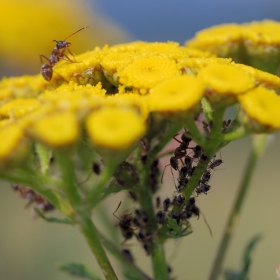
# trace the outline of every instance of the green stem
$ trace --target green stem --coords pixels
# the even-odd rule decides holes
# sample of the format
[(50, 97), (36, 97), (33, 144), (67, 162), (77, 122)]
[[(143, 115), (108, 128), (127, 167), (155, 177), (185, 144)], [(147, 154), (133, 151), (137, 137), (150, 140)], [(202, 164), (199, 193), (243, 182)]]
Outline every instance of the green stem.
[(233, 207), (231, 212), (219, 247), (209, 279), (210, 280), (215, 280), (218, 278), (223, 262), (226, 253), (238, 220), (246, 195), (249, 189), (250, 183), (258, 160), (263, 153), (265, 149), (268, 137), (267, 135), (255, 135), (253, 139), (253, 145), (252, 149), (247, 165), (246, 169), (244, 173), (242, 182), (239, 188), (237, 196)]
[(144, 280), (150, 280), (152, 279), (148, 276), (142, 271), (134, 264), (130, 262), (122, 255), (120, 251), (115, 244), (110, 241), (100, 234), (99, 236), (100, 240), (100, 241), (107, 250), (122, 264), (124, 268), (131, 272), (134, 276)]
[(143, 165), (140, 161), (138, 165), (138, 170), (140, 178), (140, 184), (137, 193), (138, 199), (142, 210), (144, 210), (149, 218), (149, 229), (152, 233), (153, 238), (149, 241), (147, 241), (150, 247), (151, 251), (152, 263), (154, 274), (155, 279), (165, 280), (169, 279), (168, 271), (166, 262), (165, 257), (163, 244), (159, 244), (159, 239), (157, 235), (158, 230), (155, 215), (152, 197), (152, 193), (150, 188), (149, 179), (149, 173), (146, 167), (151, 164), (152, 158), (150, 158), (147, 164)]
[(86, 239), (88, 244), (98, 263), (104, 275), (107, 280), (111, 280), (118, 279), (111, 265), (101, 244), (100, 240), (100, 236), (95, 226), (89, 216), (85, 215), (82, 215), (77, 217), (76, 221), (82, 233)]
[(55, 152), (55, 157), (60, 166), (62, 182), (63, 182), (63, 188), (73, 206), (76, 207), (81, 205), (82, 199), (78, 192), (78, 190), (77, 185), (78, 187), (75, 171), (74, 163), (69, 153), (59, 152)]
[(47, 147), (39, 143), (35, 143), (35, 147), (37, 155), (37, 156), (39, 159), (40, 165), (40, 169), (42, 174), (46, 174), (47, 173), (49, 169), (50, 161), (49, 151)]

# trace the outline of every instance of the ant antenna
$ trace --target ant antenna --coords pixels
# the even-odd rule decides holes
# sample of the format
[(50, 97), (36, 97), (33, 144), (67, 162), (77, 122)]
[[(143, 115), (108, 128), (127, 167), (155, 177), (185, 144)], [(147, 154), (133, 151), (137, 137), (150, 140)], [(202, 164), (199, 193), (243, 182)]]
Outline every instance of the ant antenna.
[(75, 34), (79, 32), (84, 29), (88, 28), (91, 26), (86, 26), (82, 28), (73, 33), (64, 39), (65, 40)]

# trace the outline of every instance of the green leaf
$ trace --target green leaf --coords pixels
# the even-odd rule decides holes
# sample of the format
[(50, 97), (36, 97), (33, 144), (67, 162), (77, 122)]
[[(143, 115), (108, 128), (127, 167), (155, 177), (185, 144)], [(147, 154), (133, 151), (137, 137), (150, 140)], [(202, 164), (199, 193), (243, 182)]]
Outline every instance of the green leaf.
[(252, 259), (252, 252), (256, 245), (259, 241), (261, 238), (261, 236), (260, 235), (256, 235), (249, 241), (245, 249), (243, 254), (243, 258), (242, 267), (240, 271), (228, 270), (225, 271), (225, 279), (228, 280), (248, 280), (249, 278), (248, 276), (251, 263)]
[(127, 280), (143, 280), (143, 278), (136, 276), (132, 274), (130, 273), (132, 272), (126, 271), (124, 272), (123, 273), (123, 274)]
[(187, 235), (191, 233), (192, 232), (187, 230), (190, 228), (190, 225), (188, 225), (184, 228), (183, 229), (183, 224), (181, 219), (178, 225), (176, 220), (169, 217), (167, 217), (168, 219), (167, 227), (168, 227), (170, 231), (166, 234), (170, 237), (175, 238), (179, 238)]
[(45, 221), (55, 223), (59, 223), (73, 225), (74, 223), (74, 222), (67, 218), (63, 219), (61, 219), (53, 217), (46, 217), (38, 208), (34, 208), (34, 210), (38, 216), (39, 216), (45, 220)]
[(98, 276), (94, 275), (94, 273), (89, 270), (88, 269), (85, 265), (80, 264), (76, 263), (66, 263), (64, 264), (59, 264), (58, 267), (61, 270), (68, 273), (73, 276), (77, 276), (81, 278), (84, 278), (92, 280), (101, 280)]

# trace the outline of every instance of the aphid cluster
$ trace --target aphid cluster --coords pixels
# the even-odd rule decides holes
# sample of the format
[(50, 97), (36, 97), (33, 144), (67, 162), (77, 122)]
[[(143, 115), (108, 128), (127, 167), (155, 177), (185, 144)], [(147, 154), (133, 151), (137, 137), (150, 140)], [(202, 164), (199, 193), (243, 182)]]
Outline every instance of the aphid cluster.
[(21, 197), (28, 200), (28, 202), (25, 207), (27, 207), (31, 205), (33, 203), (35, 203), (35, 207), (43, 211), (43, 212), (47, 212), (53, 210), (54, 208), (54, 206), (47, 200), (40, 195), (35, 192), (34, 190), (27, 186), (25, 187), (21, 187), (18, 185), (13, 184), (12, 187), (19, 195)]
[[(41, 69), (41, 73), (44, 79), (49, 82), (54, 86), (51, 82), (52, 77), (53, 73), (53, 68), (56, 63), (61, 59), (75, 63), (76, 61), (71, 60), (66, 54), (66, 50), (75, 58), (73, 53), (72, 52), (69, 48), (71, 43), (66, 41), (68, 38), (84, 29), (88, 28), (90, 26), (86, 26), (78, 30), (65, 38), (65, 39), (61, 41), (53, 40), (53, 42), (56, 42), (56, 46), (53, 49), (50, 55), (50, 58), (47, 58), (45, 55), (41, 54), (39, 55), (42, 66)], [(43, 64), (43, 58), (47, 60), (49, 62)]]
[(141, 244), (147, 255), (150, 255), (151, 251), (150, 249), (149, 242), (151, 235), (148, 230), (149, 220), (147, 214), (143, 211), (139, 209), (134, 210), (134, 213), (126, 214), (125, 214), (120, 217), (119, 217), (115, 214), (118, 210), (121, 204), (121, 201), (117, 208), (113, 214), (119, 221), (118, 225), (124, 238), (123, 244), (128, 240), (132, 239), (134, 235), (136, 239), (136, 240), (141, 243)]

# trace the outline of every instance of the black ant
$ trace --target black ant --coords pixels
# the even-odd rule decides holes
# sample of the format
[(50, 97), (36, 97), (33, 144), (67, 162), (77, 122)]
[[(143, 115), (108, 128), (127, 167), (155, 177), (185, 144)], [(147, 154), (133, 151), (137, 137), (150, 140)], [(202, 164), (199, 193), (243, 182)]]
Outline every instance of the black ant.
[[(56, 63), (61, 59), (75, 63), (76, 61), (71, 60), (65, 53), (66, 49), (75, 59), (74, 55), (69, 48), (69, 47), (71, 43), (66, 41), (64, 41), (68, 38), (84, 29), (88, 28), (90, 26), (87, 26), (80, 29), (68, 36), (63, 40), (61, 41), (53, 40), (53, 42), (56, 42), (56, 46), (54, 47), (52, 51), (49, 60), (45, 55), (41, 54), (39, 55), (42, 66), (41, 69), (41, 73), (44, 79), (49, 82), (54, 86), (51, 82), (52, 77), (53, 73), (53, 68)], [(43, 57), (46, 61), (47, 59), (48, 63), (43, 64)]]

